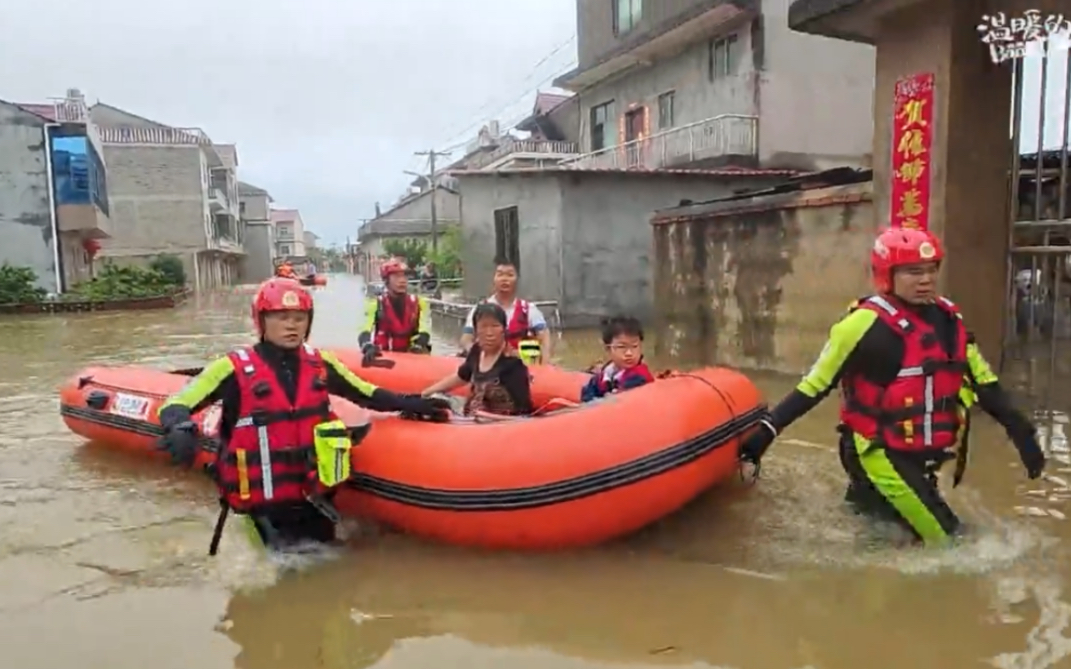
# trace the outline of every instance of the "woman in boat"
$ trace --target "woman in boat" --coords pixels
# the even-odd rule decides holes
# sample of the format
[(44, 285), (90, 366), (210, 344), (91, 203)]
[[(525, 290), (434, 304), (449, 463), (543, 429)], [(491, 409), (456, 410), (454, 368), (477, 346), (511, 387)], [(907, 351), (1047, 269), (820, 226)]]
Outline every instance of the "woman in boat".
[(533, 410), (530, 387), (531, 380), (526, 365), (509, 346), (506, 337), (507, 320), (505, 311), (499, 305), (492, 303), (481, 303), (474, 309), (473, 320), (476, 340), (456, 372), (428, 387), (423, 393), (425, 397), (449, 391), (468, 383), (471, 389), (463, 410), (464, 414), (489, 418), (530, 414)]

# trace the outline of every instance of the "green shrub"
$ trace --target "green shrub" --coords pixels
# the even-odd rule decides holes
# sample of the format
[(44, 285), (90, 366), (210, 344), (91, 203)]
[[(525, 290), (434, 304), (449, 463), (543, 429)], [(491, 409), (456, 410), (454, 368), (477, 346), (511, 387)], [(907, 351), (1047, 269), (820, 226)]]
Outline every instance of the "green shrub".
[(37, 275), (35, 271), (28, 267), (17, 267), (5, 262), (0, 266), (0, 304), (19, 304), (38, 303), (43, 301), (47, 295), (47, 291), (36, 286)]
[(182, 261), (178, 256), (171, 254), (161, 254), (153, 259), (149, 265), (149, 268), (158, 272), (168, 279), (169, 282), (177, 286), (185, 286), (187, 281), (185, 269)]
[(102, 301), (154, 297), (171, 294), (183, 285), (177, 284), (168, 276), (156, 269), (148, 269), (134, 266), (120, 267), (107, 260), (95, 278), (72, 287), (63, 297), (70, 301)]

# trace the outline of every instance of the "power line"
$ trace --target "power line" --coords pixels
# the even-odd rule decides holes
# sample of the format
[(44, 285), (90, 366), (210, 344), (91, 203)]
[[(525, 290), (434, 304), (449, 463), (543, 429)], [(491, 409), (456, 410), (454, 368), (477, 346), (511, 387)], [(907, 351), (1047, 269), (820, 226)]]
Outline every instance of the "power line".
[[(576, 41), (576, 34), (555, 47), (538, 61), (521, 81), (522, 86), (526, 84), (536, 76), (540, 68), (564, 49)], [(475, 122), (471, 120), (461, 129), (446, 136), (451, 140), (460, 134), (469, 130), (474, 125), (481, 122), (487, 116), (486, 111), (496, 102), (496, 98), (492, 96), (474, 112), (470, 115), (470, 119), (476, 118)], [(443, 133), (441, 129), (433, 134), (440, 137)], [(528, 94), (532, 90), (527, 90), (522, 96)], [(508, 104), (515, 104), (515, 100)], [(541, 82), (538, 86), (545, 85)]]
[[(476, 121), (472, 123), (463, 130), (450, 137), (450, 141), (464, 135), (464, 137), (460, 142), (451, 146), (443, 150), (453, 150), (465, 144), (468, 140), (468, 136), (474, 128), (477, 129), (487, 119), (492, 119), (499, 114), (509, 109), (531, 94), (551, 82), (559, 76), (558, 70), (531, 88), (526, 90), (518, 96), (498, 109), (494, 113), (481, 117)], [(528, 116), (526, 112), (515, 121), (510, 123), (508, 127), (510, 128)]]

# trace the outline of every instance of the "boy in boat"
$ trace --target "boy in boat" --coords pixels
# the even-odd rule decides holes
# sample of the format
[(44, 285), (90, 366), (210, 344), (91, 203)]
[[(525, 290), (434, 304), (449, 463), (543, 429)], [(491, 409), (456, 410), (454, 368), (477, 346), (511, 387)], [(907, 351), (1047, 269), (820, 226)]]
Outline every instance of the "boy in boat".
[(507, 317), (505, 312), (498, 304), (482, 303), (475, 307), (473, 317), (476, 339), (456, 372), (426, 388), (421, 395), (427, 397), (469, 384), (470, 392), (463, 409), (464, 414), (490, 419), (500, 419), (504, 416), (527, 415), (533, 411), (530, 387), (531, 380), (526, 366), (515, 351), (508, 344), (506, 332)]
[(939, 493), (937, 475), (942, 464), (954, 459), (953, 486), (959, 484), (966, 466), (969, 409), (975, 402), (1003, 426), (1031, 480), (1040, 477), (1047, 463), (1032, 423), (1014, 407), (967, 329), (958, 308), (935, 290), (943, 252), (939, 240), (927, 231), (894, 227), (879, 233), (871, 252), (872, 279), (877, 294), (856, 302), (847, 315), (834, 325), (815, 365), (741, 446), (740, 458), (758, 466), (767, 449), (783, 430), (818, 405), (838, 385), (841, 389), (839, 456), (850, 481), (844, 498), (860, 513), (880, 519), (892, 519), (924, 543), (943, 544), (960, 531), (961, 521)]
[(431, 325), (430, 307), (425, 297), (408, 294), (408, 269), (404, 262), (393, 258), (383, 264), (380, 271), (385, 289), (381, 296), (366, 299), (366, 323), (358, 339), (366, 365), (383, 351), (405, 351), (419, 353), (431, 353), (430, 335)]
[[(416, 396), (398, 395), (372, 385), (350, 372), (333, 354), (317, 350), (306, 343), (312, 328), (313, 298), (293, 279), (272, 278), (260, 285), (252, 304), (252, 317), (260, 339), (257, 344), (237, 350), (212, 362), (181, 391), (162, 404), (159, 415), (164, 434), (161, 446), (178, 465), (193, 466), (198, 452), (198, 433), (191, 416), (216, 401), (221, 402), (220, 449), (211, 468), (217, 481), (222, 508), (219, 532), (228, 509), (248, 516), (264, 546), (277, 549), (305, 541), (331, 542), (335, 539), (338, 516), (330, 502), (333, 493), (350, 478), (350, 450), (357, 435), (331, 411), (329, 394), (338, 395), (354, 403), (377, 411), (390, 411), (445, 420), (445, 404)], [(368, 431), (367, 423), (358, 432), (360, 438)]]
[(602, 340), (610, 361), (594, 372), (592, 377), (581, 391), (581, 402), (587, 402), (614, 393), (636, 388), (655, 380), (643, 359), (643, 346), (644, 334), (640, 321), (634, 317), (620, 316), (603, 321)]

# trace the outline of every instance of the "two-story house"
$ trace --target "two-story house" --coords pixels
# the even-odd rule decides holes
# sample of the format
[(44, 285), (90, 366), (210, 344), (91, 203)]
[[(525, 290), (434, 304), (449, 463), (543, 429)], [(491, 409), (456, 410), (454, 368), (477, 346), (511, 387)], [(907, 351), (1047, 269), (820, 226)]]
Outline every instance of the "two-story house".
[(577, 0), (578, 67), (554, 81), (556, 85), (575, 92), (579, 99), (581, 157), (571, 164), (584, 168), (653, 168), (727, 164), (808, 169), (870, 164), (875, 54), (871, 46), (793, 32), (787, 26), (788, 0)]
[(90, 121), (84, 98), (78, 90), (72, 88), (64, 98), (41, 104), (17, 104), (0, 100), (0, 263), (29, 268), (35, 273), (38, 286), (50, 293), (60, 293), (93, 276), (93, 259), (101, 241), (110, 236), (112, 228), (109, 216), (107, 176), (97, 129)]
[(239, 181), (237, 186), (239, 202), (239, 215), (243, 231), (243, 246), (245, 254), (239, 265), (239, 278), (244, 283), (258, 283), (274, 275), (274, 260), (276, 256), (275, 234), (274, 225), (271, 219), (271, 204), (274, 200), (266, 189), (244, 182)]
[(270, 214), (275, 233), (276, 257), (291, 260), (305, 260), (306, 254), (304, 235), (305, 229), (300, 213), (297, 209), (272, 209)]
[(103, 103), (96, 103), (90, 110), (91, 118), (99, 128), (105, 162), (109, 166), (109, 192), (113, 230), (111, 238), (104, 241), (100, 254), (117, 262), (143, 264), (160, 254), (174, 254), (182, 259), (190, 281), (196, 289), (207, 289), (230, 284), (236, 279), (242, 250), (237, 191), (237, 154), (234, 145), (216, 144), (200, 129), (169, 126)]

